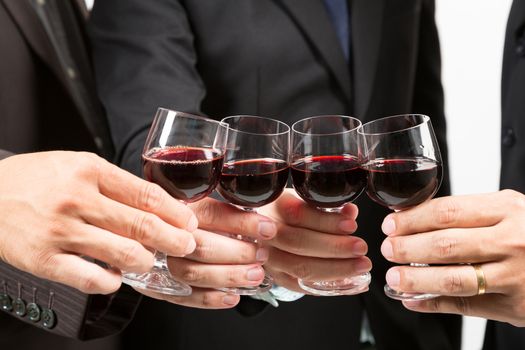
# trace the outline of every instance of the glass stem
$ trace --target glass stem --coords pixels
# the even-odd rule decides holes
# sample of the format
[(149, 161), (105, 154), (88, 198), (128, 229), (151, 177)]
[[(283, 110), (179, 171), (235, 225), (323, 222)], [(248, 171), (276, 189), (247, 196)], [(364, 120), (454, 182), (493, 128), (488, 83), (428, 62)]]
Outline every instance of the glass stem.
[(157, 250), (154, 255), (154, 268), (162, 270), (170, 271), (168, 270), (167, 259), (167, 254), (159, 251)]

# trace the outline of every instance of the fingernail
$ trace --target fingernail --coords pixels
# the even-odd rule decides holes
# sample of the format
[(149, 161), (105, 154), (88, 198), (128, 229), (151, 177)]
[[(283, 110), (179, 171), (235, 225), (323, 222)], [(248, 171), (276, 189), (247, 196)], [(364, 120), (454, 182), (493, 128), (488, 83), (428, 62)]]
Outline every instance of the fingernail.
[(235, 305), (238, 303), (239, 299), (239, 297), (238, 296), (229, 294), (229, 295), (224, 296), (223, 301), (224, 304), (229, 305)]
[(358, 261), (356, 265), (356, 272), (358, 273), (362, 273), (369, 272), (371, 269), (371, 265), (369, 261), (367, 260), (360, 260), (362, 261)]
[(396, 228), (395, 221), (389, 216), (387, 216), (384, 220), (381, 227), (384, 234), (389, 235), (393, 234), (395, 232)]
[(390, 241), (387, 238), (382, 244), (380, 249), (382, 254), (387, 260), (391, 260), (393, 257), (393, 247)]
[(267, 261), (269, 257), (269, 253), (268, 249), (264, 248), (259, 248), (256, 252), (256, 260), (260, 262), (265, 262)]
[(386, 279), (387, 283), (390, 287), (395, 288), (399, 286), (400, 282), (400, 274), (397, 270), (393, 269), (391, 269), (387, 272), (386, 277)]
[(344, 220), (340, 222), (338, 226), (341, 231), (346, 232), (353, 233), (357, 229), (357, 225), (355, 221), (356, 220)]
[(365, 255), (367, 252), (368, 248), (367, 244), (363, 241), (359, 241), (353, 245), (352, 249), (352, 253), (356, 255)]
[(191, 254), (195, 249), (196, 247), (196, 243), (194, 239), (191, 239), (187, 246), (185, 250), (185, 255)]
[(192, 215), (192, 216), (188, 222), (187, 226), (187, 230), (191, 232), (195, 231), (198, 227), (198, 221), (195, 215)]
[(258, 227), (258, 231), (259, 235), (265, 238), (269, 239), (275, 236), (277, 229), (275, 223), (274, 223), (270, 221), (260, 221)]
[(250, 281), (258, 281), (263, 279), (264, 275), (264, 270), (260, 267), (256, 267), (247, 271), (246, 278)]

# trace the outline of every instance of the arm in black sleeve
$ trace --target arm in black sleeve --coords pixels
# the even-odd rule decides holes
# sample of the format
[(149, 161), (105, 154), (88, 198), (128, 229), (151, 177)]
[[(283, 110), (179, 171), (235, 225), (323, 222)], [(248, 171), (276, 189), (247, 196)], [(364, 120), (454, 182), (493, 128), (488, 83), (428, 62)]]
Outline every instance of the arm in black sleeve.
[(91, 17), (89, 29), (93, 44), (93, 51), (98, 91), (107, 112), (113, 137), (117, 148), (117, 161), (123, 168), (140, 175), (141, 151), (156, 109), (160, 107), (195, 113), (200, 113), (200, 106), (205, 94), (205, 88), (196, 67), (197, 57), (194, 47), (194, 38), (186, 12), (181, 2), (173, 0), (146, 1), (140, 0), (106, 0), (96, 2)]

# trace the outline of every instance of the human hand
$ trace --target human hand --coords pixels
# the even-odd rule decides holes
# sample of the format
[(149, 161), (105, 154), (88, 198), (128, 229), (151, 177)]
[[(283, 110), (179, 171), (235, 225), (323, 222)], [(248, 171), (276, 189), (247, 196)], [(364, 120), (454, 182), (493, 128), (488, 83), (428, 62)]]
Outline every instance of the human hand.
[(198, 222), (191, 210), (170, 196), (158, 186), (136, 177), (93, 154), (74, 152), (42, 152), (13, 156), (0, 162), (0, 259), (17, 268), (43, 278), (68, 285), (86, 293), (106, 294), (116, 291), (121, 285), (120, 271), (104, 268), (81, 257), (86, 256), (106, 263), (117, 269), (136, 272), (148, 272), (153, 266), (153, 255), (145, 246), (163, 251), (172, 256), (183, 256), (194, 251), (196, 244), (191, 232), (197, 228)]
[[(411, 262), (444, 265), (446, 266), (417, 267), (401, 266), (391, 268), (387, 273), (387, 283), (394, 289), (411, 293), (431, 293), (443, 296), (432, 300), (403, 303), (408, 309), (421, 312), (433, 312), (458, 314), (482, 317), (511, 323), (516, 326), (525, 326), (525, 271), (525, 195), (514, 191), (505, 190), (496, 193), (476, 195), (438, 198), (411, 209), (388, 215), (383, 222), (383, 230), (388, 236), (381, 248), (383, 255), (390, 261), (402, 264)], [(470, 264), (476, 264), (482, 269), (486, 284), (485, 295), (478, 295), (478, 282), (475, 270)]]
[(358, 213), (358, 207), (352, 204), (347, 204), (341, 213), (324, 213), (308, 205), (296, 196), (292, 189), (286, 189), (282, 196), (274, 202), (264, 207), (260, 208), (259, 213), (274, 219), (277, 224), (277, 235), (269, 241), (264, 242), (264, 246), (268, 247), (270, 255), (265, 267), (272, 276), (277, 284), (291, 290), (307, 294), (297, 283), (298, 278), (308, 281), (323, 281), (340, 280), (350, 276), (355, 276), (370, 271), (372, 266), (371, 261), (365, 256), (368, 248), (366, 243), (363, 239), (349, 235), (357, 230), (356, 220)]
[(233, 308), (240, 300), (239, 296), (218, 291), (217, 288), (246, 286), (258, 286), (264, 278), (264, 271), (261, 266), (268, 258), (268, 249), (249, 242), (229, 237), (239, 235), (262, 241), (273, 238), (277, 231), (277, 225), (270, 219), (259, 214), (245, 212), (230, 205), (210, 198), (207, 198), (189, 205), (198, 217), (200, 228), (193, 233), (197, 243), (195, 251), (183, 258), (168, 257), (168, 265), (171, 273), (175, 278), (192, 286), (192, 295), (184, 297), (177, 297), (148, 292), (140, 290), (140, 292), (151, 297), (190, 307), (213, 309)]

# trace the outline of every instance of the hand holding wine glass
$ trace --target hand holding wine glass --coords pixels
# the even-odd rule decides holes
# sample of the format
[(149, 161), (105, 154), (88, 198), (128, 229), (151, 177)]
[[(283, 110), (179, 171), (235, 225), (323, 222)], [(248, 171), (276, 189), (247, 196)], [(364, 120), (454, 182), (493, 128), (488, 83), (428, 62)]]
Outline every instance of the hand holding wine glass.
[[(229, 125), (229, 133), (222, 172), (217, 190), (225, 200), (243, 211), (255, 213), (257, 208), (275, 201), (282, 194), (288, 178), (289, 127), (284, 123), (276, 120), (254, 116), (232, 116), (221, 120)], [(270, 290), (272, 283), (272, 278), (268, 274), (258, 287), (250, 286), (240, 286), (236, 288), (226, 288), (223, 290), (233, 293), (245, 295), (252, 295)], [(261, 232), (275, 233), (275, 224), (269, 221), (261, 223)], [(256, 243), (257, 242), (240, 234), (236, 237)], [(272, 237), (267, 234), (267, 239)]]
[[(291, 171), (295, 190), (302, 199), (312, 206), (325, 213), (339, 213), (345, 204), (349, 203), (358, 197), (364, 188), (366, 180), (366, 173), (361, 167), (361, 139), (357, 131), (361, 124), (359, 120), (352, 117), (333, 115), (311, 117), (299, 121), (292, 125), (292, 162)], [(370, 273), (366, 273), (337, 280), (324, 280), (320, 281), (299, 279), (299, 283), (304, 290), (317, 295), (350, 295), (360, 293), (367, 289), (371, 279)]]
[[(438, 144), (429, 117), (424, 115), (412, 114), (393, 116), (375, 120), (365, 124), (358, 130), (364, 141), (364, 152), (366, 161), (362, 167), (368, 172), (367, 183), (367, 193), (370, 198), (379, 204), (397, 211), (407, 209), (418, 205), (432, 198), (437, 192), (441, 183), (442, 175), (442, 162)], [(398, 291), (385, 284), (385, 292), (389, 297), (400, 300), (420, 300), (434, 298), (435, 294), (406, 293)], [(425, 264), (410, 264), (414, 266), (429, 266)]]
[[(221, 171), (228, 130), (227, 124), (209, 119), (175, 111), (159, 108), (155, 117), (145, 144), (143, 153), (144, 175), (147, 180), (156, 183), (173, 197), (185, 203), (194, 202), (203, 198), (213, 191), (218, 181)], [(128, 273), (123, 273), (123, 282), (139, 289), (147, 290), (151, 292), (182, 296), (191, 295), (191, 287), (174, 279), (168, 270), (166, 253), (156, 251), (155, 256), (155, 264), (152, 270), (146, 274)]]

